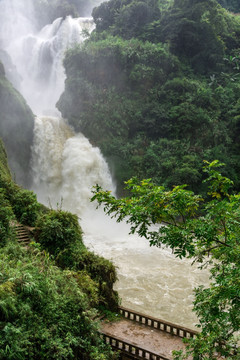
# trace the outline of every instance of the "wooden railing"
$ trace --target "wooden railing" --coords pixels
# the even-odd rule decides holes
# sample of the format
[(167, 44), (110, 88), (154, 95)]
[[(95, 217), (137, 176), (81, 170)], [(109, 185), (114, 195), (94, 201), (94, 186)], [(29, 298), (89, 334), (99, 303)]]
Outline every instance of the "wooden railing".
[(153, 328), (159, 330), (169, 333), (169, 334), (177, 336), (183, 338), (192, 338), (196, 336), (197, 332), (193, 330), (183, 327), (177, 325), (166, 321), (164, 320), (159, 319), (140, 313), (138, 313), (132, 310), (123, 307), (119, 307), (120, 314), (125, 318)]
[(102, 335), (106, 344), (109, 344), (114, 350), (118, 350), (119, 351), (124, 355), (131, 359), (136, 359), (143, 360), (141, 359), (154, 360), (169, 360), (169, 358), (167, 358), (161, 355), (159, 355), (145, 349), (143, 349), (135, 345), (129, 343), (120, 338), (114, 337), (107, 333), (102, 332)]

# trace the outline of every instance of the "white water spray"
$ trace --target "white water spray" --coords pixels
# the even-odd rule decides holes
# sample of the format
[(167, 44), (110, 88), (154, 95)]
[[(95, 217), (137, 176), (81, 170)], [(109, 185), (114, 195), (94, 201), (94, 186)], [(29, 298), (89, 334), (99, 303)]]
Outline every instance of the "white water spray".
[[(64, 89), (64, 84), (65, 76), (62, 64), (65, 52), (74, 45), (82, 42), (84, 38), (84, 31), (92, 32), (94, 25), (92, 19), (86, 18), (81, 18), (73, 19), (70, 15), (64, 19), (60, 18), (56, 19), (53, 23), (45, 26), (41, 31), (37, 32), (33, 21), (31, 24), (31, 18), (27, 18), (21, 15), (22, 8), (18, 5), (14, 12), (18, 20), (17, 23), (22, 22), (18, 33), (15, 28), (13, 23), (11, 27), (3, 20), (1, 31), (10, 36), (9, 41), (3, 40), (3, 49), (9, 54), (14, 64), (16, 65), (18, 73), (21, 74), (22, 80), (19, 90), (23, 95), (34, 112), (39, 115), (53, 113), (58, 114), (55, 105)], [(33, 11), (29, 9), (28, 13), (34, 15)], [(7, 12), (7, 6), (4, 6), (5, 12)], [(4, 5), (7, 0), (3, 0)]]
[(91, 192), (92, 187), (97, 184), (114, 191), (110, 174), (107, 164), (100, 152), (98, 148), (92, 146), (86, 137), (81, 134), (75, 134), (73, 130), (69, 127), (63, 119), (55, 117), (42, 117), (36, 119), (35, 123), (34, 138), (34, 143), (32, 157), (32, 164), (34, 179), (34, 188), (38, 195), (40, 201), (46, 204), (49, 202), (54, 206), (61, 203), (64, 208), (72, 211), (80, 215), (89, 208), (90, 204)]
[(173, 322), (192, 327), (195, 319), (191, 309), (193, 287), (198, 284), (207, 280), (207, 275), (192, 267), (189, 262), (177, 260), (168, 250), (150, 248), (147, 241), (134, 236), (128, 236), (129, 227), (125, 224), (117, 224), (100, 212), (95, 211), (90, 207), (91, 187), (97, 183), (106, 189), (114, 190), (107, 165), (98, 148), (92, 147), (88, 140), (81, 134), (75, 134), (63, 119), (49, 115), (56, 114), (55, 103), (63, 90), (65, 77), (62, 65), (63, 53), (71, 46), (82, 41), (82, 29), (92, 30), (93, 24), (90, 19), (73, 19), (69, 16), (65, 19), (57, 19), (38, 32), (35, 26), (35, 21), (33, 13), (32, 0), (0, 0), (0, 23), (1, 45), (10, 56), (22, 78), (21, 92), (36, 113), (43, 116), (36, 118), (34, 134), (34, 145), (32, 151), (32, 164), (34, 180), (34, 188), (40, 200), (46, 204), (50, 202), (53, 207), (62, 202), (63, 207), (81, 216), (82, 220), (81, 224), (85, 233), (85, 241), (88, 246), (98, 253), (112, 260), (118, 267), (119, 281), (117, 285), (117, 289), (123, 299), (123, 305)]

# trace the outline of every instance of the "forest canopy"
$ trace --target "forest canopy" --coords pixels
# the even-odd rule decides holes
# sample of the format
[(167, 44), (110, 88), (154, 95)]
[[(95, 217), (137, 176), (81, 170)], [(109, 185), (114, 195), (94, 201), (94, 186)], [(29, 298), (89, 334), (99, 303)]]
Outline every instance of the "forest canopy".
[(96, 29), (85, 43), (67, 52), (64, 63), (67, 77), (65, 91), (56, 105), (77, 131), (82, 131), (95, 144), (99, 146), (106, 157), (121, 190), (123, 181), (134, 175), (140, 178), (151, 177), (155, 182), (169, 187), (188, 182), (192, 190), (205, 187), (201, 184), (204, 177), (201, 167), (202, 161), (218, 159), (226, 164), (224, 172), (233, 178), (236, 188), (240, 187), (239, 172), (239, 137), (240, 133), (239, 112), (240, 87), (239, 83), (240, 55), (240, 17), (230, 13), (214, 0), (187, 0), (166, 2), (126, 0), (122, 1), (110, 0), (93, 9), (93, 17), (96, 23)]

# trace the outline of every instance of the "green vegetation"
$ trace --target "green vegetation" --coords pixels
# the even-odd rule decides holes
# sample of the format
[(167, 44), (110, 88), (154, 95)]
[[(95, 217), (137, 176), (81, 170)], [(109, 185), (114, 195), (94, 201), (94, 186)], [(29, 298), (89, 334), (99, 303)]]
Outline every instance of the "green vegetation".
[(240, 11), (240, 4), (238, 0), (218, 0), (219, 4), (220, 4), (228, 10), (233, 12), (235, 13), (239, 13)]
[(90, 286), (86, 280), (83, 287), (84, 275), (70, 270), (62, 270), (56, 266), (47, 253), (31, 248), (27, 250), (22, 248), (15, 243), (10, 242), (0, 251), (0, 264), (1, 268), (0, 285), (0, 358), (12, 360), (19, 359), (82, 359), (83, 354), (88, 354), (88, 359), (97, 360), (111, 359), (111, 354), (109, 350), (103, 343), (98, 332), (97, 322), (93, 320), (97, 313), (91, 306), (91, 294), (86, 293)]
[(5, 149), (1, 140), (0, 138), (0, 173), (2, 178), (10, 180), (11, 178), (10, 170), (9, 169), (7, 159), (7, 155)]
[[(234, 183), (215, 169), (222, 165), (217, 160), (203, 167), (208, 176), (205, 182), (209, 184), (205, 199), (186, 189), (186, 185), (176, 186), (169, 192), (162, 186), (156, 186), (149, 180), (143, 180), (139, 183), (136, 179), (132, 179), (127, 182), (127, 188), (132, 196), (125, 198), (117, 199), (108, 192), (97, 186), (92, 200), (97, 200), (99, 204), (103, 204), (105, 212), (119, 221), (126, 219), (131, 225), (131, 233), (135, 232), (149, 240), (151, 246), (169, 246), (176, 256), (191, 258), (200, 263), (200, 267), (209, 266), (211, 283), (209, 287), (201, 286), (195, 290), (194, 310), (198, 316), (201, 332), (193, 339), (186, 340), (187, 345), (186, 352), (175, 352), (175, 359), (184, 359), (191, 355), (195, 359), (218, 359), (223, 357), (227, 359), (238, 360), (240, 355), (240, 348), (237, 347), (240, 324), (240, 246), (239, 238), (240, 232), (240, 193), (236, 194), (230, 190)], [(161, 224), (157, 230), (153, 231), (150, 226), (153, 224)]]
[(203, 159), (210, 161), (216, 158), (226, 163), (225, 174), (231, 176), (237, 189), (240, 189), (239, 168), (239, 106), (240, 88), (239, 84), (240, 54), (240, 18), (231, 14), (220, 6), (215, 0), (153, 1), (112, 0), (103, 3), (92, 12), (97, 28), (84, 44), (68, 51), (64, 61), (67, 77), (65, 90), (58, 103), (58, 108), (76, 130), (81, 131), (95, 144), (99, 146), (109, 162), (120, 189), (123, 181), (132, 176), (142, 178), (151, 177), (156, 183), (160, 183), (170, 188), (174, 185), (188, 182), (192, 190), (203, 189), (202, 181), (204, 177), (201, 167)]
[(27, 105), (25, 101), (18, 91), (14, 89), (10, 82), (6, 79), (4, 69), (0, 62), (0, 106), (1, 110), (0, 115), (0, 135), (4, 142), (7, 152), (9, 165), (14, 176), (20, 184), (28, 185), (30, 181), (29, 176), (29, 168), (31, 149), (33, 134), (34, 117), (32, 111)]
[[(10, 222), (13, 217), (13, 212), (11, 206), (5, 196), (5, 189), (0, 188), (0, 241), (0, 247), (4, 246), (6, 242), (6, 241), (11, 234), (11, 231)], [(0, 138), (0, 169), (1, 179), (8, 180), (8, 182), (11, 178), (11, 177), (7, 162), (7, 158), (5, 150), (2, 142)]]
[[(116, 358), (109, 347), (105, 345), (98, 331), (98, 321), (94, 320), (99, 314), (99, 310), (103, 308), (107, 311), (116, 310), (118, 303), (117, 293), (113, 289), (113, 285), (116, 280), (116, 270), (110, 262), (88, 251), (82, 242), (82, 232), (76, 216), (61, 210), (49, 210), (38, 203), (35, 194), (18, 186), (12, 181), (7, 164), (6, 153), (0, 140), (0, 288), (0, 359), (14, 360), (73, 359), (108, 360)], [(30, 245), (22, 248), (17, 242), (13, 223), (17, 220), (27, 225), (35, 226)]]
[(55, 258), (57, 265), (64, 269), (68, 268), (75, 271), (79, 271), (87, 285), (89, 281), (89, 286), (85, 290), (92, 292), (91, 287), (92, 285), (95, 294), (94, 297), (98, 294), (97, 300), (94, 301), (95, 306), (103, 306), (112, 310), (117, 310), (118, 302), (118, 298), (117, 294), (113, 289), (113, 285), (117, 279), (116, 271), (111, 262), (88, 251), (85, 247), (82, 241), (82, 232), (78, 222), (77, 216), (68, 212), (51, 210), (39, 218), (36, 224), (35, 239), (41, 244), (41, 248), (45, 249)]

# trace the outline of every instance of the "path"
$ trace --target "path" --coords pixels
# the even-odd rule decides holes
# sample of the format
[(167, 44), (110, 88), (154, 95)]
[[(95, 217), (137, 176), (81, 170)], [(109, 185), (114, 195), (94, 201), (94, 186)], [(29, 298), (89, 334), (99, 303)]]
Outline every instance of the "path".
[(29, 245), (30, 241), (31, 241), (30, 236), (30, 232), (27, 226), (25, 226), (19, 223), (15, 222), (14, 224), (13, 222), (13, 226), (16, 232), (16, 236), (17, 240), (21, 245), (25, 246)]
[(156, 354), (162, 355), (168, 359), (172, 359), (172, 349), (179, 350), (184, 348), (181, 338), (165, 333), (165, 332), (150, 328), (144, 325), (138, 324), (133, 322), (129, 320), (123, 319), (124, 320), (117, 321), (113, 323), (106, 323), (102, 324), (101, 330), (106, 334), (111, 334), (111, 336), (118, 338), (132, 344)]
[(123, 318), (118, 321), (112, 322), (108, 322), (106, 321), (102, 323), (101, 330), (105, 337), (106, 342), (113, 346), (114, 349), (120, 349), (125, 355), (124, 359), (136, 359), (173, 360), (172, 351), (184, 349), (184, 345), (182, 341), (182, 337), (193, 337), (197, 334), (195, 331), (167, 322), (144, 315), (125, 308), (120, 308)]

